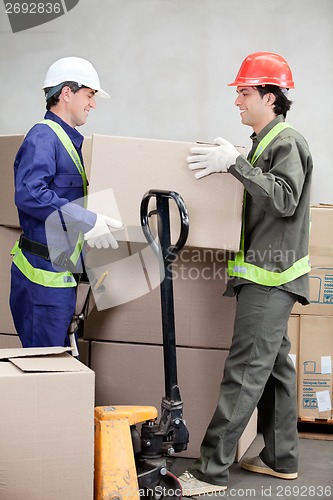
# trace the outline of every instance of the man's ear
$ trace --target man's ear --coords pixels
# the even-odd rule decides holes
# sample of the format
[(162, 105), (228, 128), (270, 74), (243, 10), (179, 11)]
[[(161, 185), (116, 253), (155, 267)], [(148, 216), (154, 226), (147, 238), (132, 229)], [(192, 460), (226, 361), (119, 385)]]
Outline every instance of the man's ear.
[(276, 99), (276, 96), (272, 93), (268, 93), (267, 95), (266, 93), (267, 99), (267, 103), (271, 105), (275, 103)]
[(65, 86), (62, 88), (61, 95), (66, 102), (69, 102), (71, 92), (72, 92), (69, 86)]

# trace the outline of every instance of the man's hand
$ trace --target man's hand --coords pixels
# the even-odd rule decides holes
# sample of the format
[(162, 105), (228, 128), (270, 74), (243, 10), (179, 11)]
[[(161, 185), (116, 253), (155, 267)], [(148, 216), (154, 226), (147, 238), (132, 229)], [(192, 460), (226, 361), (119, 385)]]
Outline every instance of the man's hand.
[(121, 221), (113, 219), (105, 215), (97, 214), (96, 222), (93, 228), (84, 234), (84, 238), (87, 242), (90, 247), (102, 248), (109, 248), (110, 246), (114, 249), (117, 249), (119, 245), (117, 241), (113, 235), (110, 229), (119, 229), (124, 225)]
[(235, 164), (237, 158), (240, 154), (239, 152), (231, 143), (224, 139), (219, 137), (214, 140), (214, 144), (219, 145), (216, 147), (212, 146), (204, 147), (193, 147), (190, 151), (195, 156), (188, 156), (187, 161), (191, 170), (203, 169), (200, 171), (195, 173), (195, 177), (199, 179), (212, 173), (227, 172), (231, 165)]

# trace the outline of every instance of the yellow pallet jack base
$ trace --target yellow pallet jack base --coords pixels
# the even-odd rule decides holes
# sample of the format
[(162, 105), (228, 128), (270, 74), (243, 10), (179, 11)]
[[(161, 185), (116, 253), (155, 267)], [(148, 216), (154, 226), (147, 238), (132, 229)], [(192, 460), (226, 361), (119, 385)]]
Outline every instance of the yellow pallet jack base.
[(140, 498), (135, 461), (130, 426), (149, 420), (156, 420), (158, 413), (155, 407), (149, 406), (125, 406), (108, 406), (95, 408), (95, 471), (94, 500), (140, 500)]

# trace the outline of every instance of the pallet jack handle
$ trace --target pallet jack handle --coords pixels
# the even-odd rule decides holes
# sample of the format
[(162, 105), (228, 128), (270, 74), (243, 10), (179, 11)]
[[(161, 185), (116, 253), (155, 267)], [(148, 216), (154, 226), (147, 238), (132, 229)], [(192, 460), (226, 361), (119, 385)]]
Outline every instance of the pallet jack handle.
[[(164, 271), (164, 278), (160, 285), (164, 355), (165, 375), (165, 381), (166, 399), (175, 400), (178, 395), (173, 393), (178, 389), (177, 380), (177, 373), (175, 347), (175, 333), (174, 310), (173, 292), (172, 271), (172, 263), (186, 242), (189, 230), (189, 222), (188, 213), (184, 202), (181, 196), (177, 193), (173, 191), (151, 190), (144, 195), (141, 205), (141, 220), (142, 228), (148, 242), (152, 244), (156, 241), (150, 229), (149, 223), (149, 219), (153, 214), (157, 214), (157, 223), (158, 237), (160, 244), (160, 252), (162, 252)], [(170, 200), (175, 201), (179, 212), (181, 225), (179, 237), (175, 245), (171, 244), (169, 205)], [(149, 212), (148, 207), (151, 198), (156, 198), (156, 210)]]
[[(181, 399), (177, 378), (176, 347), (172, 272), (172, 264), (179, 252), (185, 244), (189, 233), (189, 219), (187, 209), (181, 196), (174, 191), (150, 190), (143, 196), (140, 213), (142, 229), (147, 240), (162, 258), (163, 264), (164, 278), (160, 284), (162, 321), (164, 363), (165, 379), (165, 396), (162, 400), (162, 415), (160, 425), (160, 434), (167, 435), (170, 429), (173, 428), (172, 434), (175, 439), (170, 438), (176, 452), (187, 448), (188, 433), (182, 419), (182, 409), (183, 403)], [(170, 200), (175, 202), (180, 216), (180, 234), (176, 243), (172, 246), (171, 239), (169, 204)], [(149, 225), (149, 218), (153, 215), (157, 215), (157, 229), (159, 246), (156, 242)], [(156, 198), (156, 209), (149, 212), (149, 203), (152, 198)]]
[[(189, 231), (189, 219), (187, 209), (183, 199), (176, 191), (150, 190), (143, 197), (141, 204), (141, 209), (140, 213), (141, 217), (141, 224), (148, 243), (154, 243), (155, 239), (150, 229), (149, 222), (149, 217), (154, 214), (159, 215), (158, 226), (158, 233), (159, 239), (163, 253), (164, 259), (170, 262), (186, 243)], [(169, 205), (169, 200), (174, 200), (179, 212), (181, 225), (179, 238), (175, 245), (171, 246), (170, 226)], [(151, 198), (156, 198), (156, 210), (149, 212), (148, 207)]]

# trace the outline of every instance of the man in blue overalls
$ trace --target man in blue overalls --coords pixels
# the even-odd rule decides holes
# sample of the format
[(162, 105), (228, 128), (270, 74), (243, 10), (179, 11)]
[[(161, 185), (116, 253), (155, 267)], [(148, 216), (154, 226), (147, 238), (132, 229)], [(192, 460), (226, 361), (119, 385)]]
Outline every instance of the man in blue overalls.
[[(75, 310), (77, 278), (82, 269), (81, 265), (84, 239), (92, 247), (117, 248), (118, 244), (110, 229), (120, 229), (122, 222), (86, 210), (87, 180), (83, 164), (81, 149), (84, 138), (75, 128), (85, 123), (90, 111), (96, 107), (95, 96), (109, 98), (108, 94), (102, 90), (97, 72), (89, 61), (76, 57), (65, 57), (53, 63), (47, 72), (44, 84), (47, 111), (44, 120), (33, 126), (26, 136), (17, 154), (14, 165), (15, 187), (15, 201), (23, 233), (12, 251), (13, 259), (11, 279), (10, 306), (16, 329), (24, 347), (69, 346), (68, 329)], [(46, 221), (56, 214), (65, 235), (70, 235), (69, 244), (57, 252), (56, 258), (52, 258), (46, 230)]]

